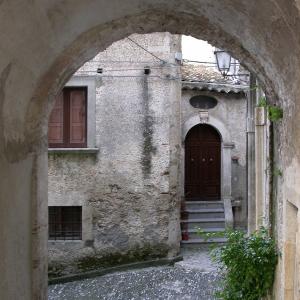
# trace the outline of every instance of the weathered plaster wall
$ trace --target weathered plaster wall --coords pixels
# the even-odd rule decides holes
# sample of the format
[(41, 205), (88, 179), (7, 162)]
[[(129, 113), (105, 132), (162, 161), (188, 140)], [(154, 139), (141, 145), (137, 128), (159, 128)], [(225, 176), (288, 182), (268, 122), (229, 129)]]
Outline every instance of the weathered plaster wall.
[[(212, 117), (218, 120), (229, 133), (229, 141), (227, 137), (222, 137), (225, 142), (233, 143), (234, 147), (231, 151), (231, 157), (236, 159), (231, 160), (231, 168), (232, 172), (231, 177), (232, 199), (237, 205), (239, 201), (241, 206), (234, 207), (234, 221), (236, 226), (246, 226), (247, 222), (247, 203), (246, 170), (246, 118), (247, 100), (245, 94), (241, 93), (237, 94), (231, 93), (228, 94), (224, 93), (187, 90), (183, 90), (182, 93), (181, 110), (182, 116), (181, 121), (183, 126), (187, 121), (195, 116), (199, 115), (200, 110), (191, 106), (189, 101), (193, 96), (200, 95), (205, 95), (214, 97), (218, 102), (217, 106), (208, 110), (209, 117)], [(183, 178), (181, 183), (183, 186)], [(220, 128), (215, 129), (220, 130)]]
[[(206, 39), (217, 46), (232, 51), (237, 59), (258, 75), (272, 101), (280, 103), (284, 110), (284, 118), (277, 130), (278, 134), (278, 165), (284, 172), (278, 188), (277, 235), (281, 250), (285, 251), (284, 213), (287, 209), (288, 200), (295, 204), (300, 195), (299, 186), (296, 180), (300, 175), (299, 163), (300, 157), (299, 96), (300, 74), (300, 27), (299, 2), (295, 0), (236, 1), (228, 0), (221, 1), (201, 0), (182, 1), (178, 0), (134, 0), (126, 1), (112, 0), (108, 2), (94, 0), (82, 1), (4, 1), (0, 2), (1, 47), (0, 54), (0, 166), (0, 188), (1, 234), (0, 254), (2, 261), (0, 279), (0, 290), (2, 299), (47, 299), (46, 268), (46, 207), (47, 191), (45, 184), (47, 176), (47, 168), (45, 154), (47, 150), (47, 116), (56, 93), (67, 81), (77, 68), (113, 42), (135, 32), (146, 33), (158, 31), (191, 34), (198, 38)], [(287, 263), (283, 254), (278, 270), (278, 280), (275, 289), (277, 299), (284, 299), (285, 283), (281, 266)], [(13, 243), (12, 236), (20, 236), (19, 243)], [(38, 176), (29, 170), (39, 170)], [(14, 216), (20, 211), (18, 219)], [(289, 273), (290, 279), (294, 275)]]
[[(96, 83), (96, 146), (100, 150), (95, 154), (49, 154), (49, 205), (83, 205), (83, 211), (89, 211), (91, 216), (84, 219), (83, 223), (90, 223), (92, 227), (91, 234), (85, 233), (82, 241), (49, 241), (49, 267), (51, 276), (109, 265), (155, 257), (173, 256), (179, 252), (179, 206), (178, 185), (180, 117), (180, 106), (181, 84), (178, 78), (174, 53), (181, 50), (180, 37), (165, 33), (145, 35), (132, 35), (132, 39), (172, 65), (166, 65), (127, 39), (115, 43), (81, 68), (74, 76), (92, 76)], [(148, 65), (151, 69), (150, 75), (144, 75), (144, 69)], [(96, 71), (99, 67), (103, 68), (103, 75), (97, 75)], [(85, 224), (84, 231), (89, 231), (89, 226)]]

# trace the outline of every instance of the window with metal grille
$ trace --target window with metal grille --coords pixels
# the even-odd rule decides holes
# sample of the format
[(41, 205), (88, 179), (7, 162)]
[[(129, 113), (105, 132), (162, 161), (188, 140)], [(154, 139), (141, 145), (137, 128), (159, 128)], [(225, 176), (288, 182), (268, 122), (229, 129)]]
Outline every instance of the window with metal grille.
[(49, 240), (82, 240), (82, 206), (51, 206), (48, 208), (49, 216)]

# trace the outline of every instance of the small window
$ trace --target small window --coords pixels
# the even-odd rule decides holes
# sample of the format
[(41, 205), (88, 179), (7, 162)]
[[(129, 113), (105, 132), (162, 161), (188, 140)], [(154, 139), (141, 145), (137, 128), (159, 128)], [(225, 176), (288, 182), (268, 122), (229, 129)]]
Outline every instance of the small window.
[(83, 148), (87, 146), (87, 89), (84, 87), (67, 87), (57, 96), (54, 107), (49, 118), (48, 133), (48, 143), (50, 148)]
[(215, 107), (218, 103), (218, 102), (215, 98), (208, 96), (202, 95), (198, 95), (196, 96), (195, 96), (190, 99), (190, 103), (194, 108), (203, 109), (211, 109)]
[(48, 206), (49, 218), (49, 240), (82, 240), (82, 206)]

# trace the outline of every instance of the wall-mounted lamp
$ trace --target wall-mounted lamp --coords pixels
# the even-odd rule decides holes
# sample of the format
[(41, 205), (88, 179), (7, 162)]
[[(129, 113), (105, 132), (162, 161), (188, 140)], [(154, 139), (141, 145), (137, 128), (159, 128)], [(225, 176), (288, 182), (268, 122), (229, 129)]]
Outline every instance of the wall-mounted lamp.
[(232, 58), (230, 54), (223, 50), (219, 49), (216, 48), (216, 49), (214, 52), (216, 59), (218, 69), (223, 76), (226, 77), (230, 69), (231, 65), (231, 58)]

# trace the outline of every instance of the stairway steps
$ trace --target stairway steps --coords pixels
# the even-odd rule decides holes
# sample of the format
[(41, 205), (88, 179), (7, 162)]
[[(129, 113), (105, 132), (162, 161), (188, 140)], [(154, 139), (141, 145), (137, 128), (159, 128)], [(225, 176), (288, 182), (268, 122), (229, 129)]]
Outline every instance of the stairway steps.
[[(225, 228), (221, 227), (215, 227), (217, 228), (211, 227), (213, 228), (203, 228), (203, 232), (206, 233), (222, 232), (225, 232)], [(186, 232), (191, 233), (195, 233), (199, 231), (196, 229), (190, 229)]]
[(219, 223), (212, 222), (208, 222), (208, 223), (189, 223), (181, 224), (185, 226), (186, 227), (181, 227), (183, 232), (187, 230), (194, 229), (199, 229), (204, 230), (206, 228), (213, 228), (222, 226), (225, 230), (225, 223), (224, 225)]
[(183, 202), (187, 204), (191, 203), (206, 204), (212, 203), (223, 204), (223, 201), (219, 200), (211, 200), (207, 201), (195, 200), (187, 200)]
[(184, 219), (189, 219), (189, 218), (193, 219), (210, 218), (223, 218), (225, 217), (224, 210), (220, 209), (209, 209), (211, 210), (203, 209), (199, 209), (195, 210), (185, 210), (181, 215), (183, 220)]
[(185, 210), (196, 209), (224, 209), (224, 205), (222, 201), (187, 201), (183, 204), (185, 205)]
[(199, 228), (205, 233), (216, 233), (225, 231), (225, 218), (224, 205), (223, 201), (202, 201), (195, 199), (190, 201), (185, 201), (182, 206), (181, 214), (182, 218), (181, 222), (182, 236), (183, 239), (181, 243), (183, 247), (190, 246), (190, 247), (194, 246), (196, 247), (203, 244), (216, 243), (225, 243), (226, 239), (223, 237), (213, 237), (206, 239), (198, 234)]
[(218, 212), (224, 212), (224, 208), (202, 208), (198, 209), (185, 209), (184, 212), (193, 213), (203, 213)]
[[(204, 238), (204, 236), (199, 234), (197, 229), (190, 229), (186, 230), (182, 230), (182, 231), (185, 235), (188, 240), (202, 238)], [(207, 233), (215, 233), (220, 234), (224, 232), (225, 232), (225, 228), (201, 228), (204, 234)], [(223, 236), (218, 236), (218, 238), (221, 237)]]
[(199, 223), (216, 222), (225, 222), (225, 218), (196, 218), (198, 219), (193, 219), (181, 220), (181, 223)]
[(213, 238), (209, 239), (199, 238), (193, 238), (195, 239), (190, 239), (186, 241), (185, 240), (181, 241), (182, 246), (183, 245), (186, 245), (193, 244), (191, 245), (200, 244), (219, 243), (226, 243), (227, 241), (227, 239), (225, 238)]

